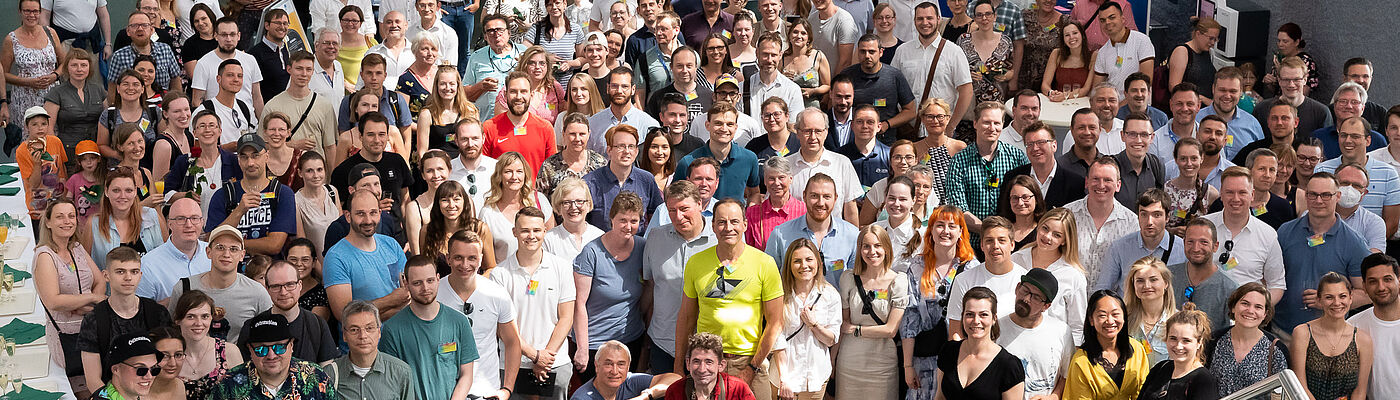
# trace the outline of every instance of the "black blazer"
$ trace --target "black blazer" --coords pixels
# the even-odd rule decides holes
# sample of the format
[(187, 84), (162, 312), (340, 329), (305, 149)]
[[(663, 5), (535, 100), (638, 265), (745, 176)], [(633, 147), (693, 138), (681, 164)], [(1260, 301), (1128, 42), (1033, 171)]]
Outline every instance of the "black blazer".
[[(1046, 209), (1060, 207), (1086, 196), (1085, 187), (1085, 178), (1079, 174), (1061, 166), (1056, 169), (1055, 175), (1051, 180), (1048, 188), (1043, 189), (1048, 193), (1045, 197)], [(1006, 198), (1009, 194), (1011, 180), (1018, 176), (1031, 175), (1031, 164), (1026, 164), (1008, 171), (1003, 178), (1000, 191), (1001, 198)]]
[(261, 94), (266, 102), (285, 90), (289, 84), (289, 74), (281, 61), (280, 55), (274, 51), (260, 38), (256, 38), (256, 44), (248, 48), (247, 53), (258, 60), (258, 67), (264, 80), (260, 83)]

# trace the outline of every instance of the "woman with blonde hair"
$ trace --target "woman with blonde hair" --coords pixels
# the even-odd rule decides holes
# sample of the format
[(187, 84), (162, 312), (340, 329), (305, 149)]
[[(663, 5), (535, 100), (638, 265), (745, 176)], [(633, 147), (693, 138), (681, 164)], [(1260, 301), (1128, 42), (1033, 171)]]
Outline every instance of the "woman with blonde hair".
[(923, 103), (919, 110), (920, 123), (926, 132), (926, 137), (915, 142), (916, 155), (933, 170), (933, 191), (938, 195), (940, 205), (948, 203), (949, 199), (944, 188), (944, 182), (953, 155), (967, 147), (967, 143), (950, 137), (950, 122), (957, 118), (951, 115), (952, 109), (946, 101), (938, 98), (931, 98)]
[(432, 92), (419, 114), (416, 125), (416, 137), (414, 141), (417, 155), (420, 159), (430, 149), (442, 150), (451, 158), (457, 158), (459, 150), (455, 142), (447, 139), (454, 136), (457, 124), (468, 118), (477, 119), (479, 112), (472, 101), (468, 99), (462, 87), (457, 67), (450, 65), (437, 66)]
[[(552, 74), (553, 67), (549, 61), (549, 53), (541, 46), (531, 46), (522, 53), (514, 71), (524, 73), (529, 79), (531, 88), (529, 106), (528, 110), (546, 121), (556, 121), (559, 106), (566, 102), (565, 91)], [(494, 109), (496, 114), (502, 113), (509, 109), (505, 99), (506, 90), (498, 90)]]
[(281, 112), (272, 111), (266, 115), (259, 127), (263, 132), (263, 136), (266, 140), (266, 148), (268, 155), (266, 166), (269, 177), (294, 190), (299, 190), (303, 183), (298, 174), (298, 169), (296, 165), (300, 159), (302, 151), (289, 145), (292, 124), (293, 122), (288, 115)]
[(1082, 341), (1084, 313), (1087, 307), (1087, 278), (1078, 258), (1077, 228), (1075, 220), (1071, 212), (1064, 208), (1056, 208), (1046, 212), (1039, 220), (1033, 233), (1034, 242), (1011, 256), (1013, 262), (1027, 268), (1041, 268), (1051, 272), (1056, 278), (1059, 290), (1051, 305), (1044, 313), (1047, 317), (1065, 321), (1076, 344)]
[(1166, 323), (1167, 339), (1169, 351), (1168, 359), (1156, 364), (1147, 375), (1138, 395), (1138, 400), (1199, 399), (1216, 399), (1220, 397), (1215, 376), (1203, 365), (1204, 359), (1205, 341), (1210, 338), (1212, 328), (1209, 319), (1205, 313), (1196, 309), (1194, 303), (1187, 302), (1178, 313), (1172, 316)]
[(1214, 47), (1222, 31), (1222, 26), (1212, 18), (1190, 17), (1191, 39), (1172, 50), (1168, 60), (1168, 83), (1167, 87), (1172, 88), (1183, 82), (1190, 82), (1196, 86), (1196, 90), (1202, 101), (1208, 102), (1213, 95), (1213, 87), (1216, 70), (1210, 50)]
[(560, 111), (554, 121), (556, 141), (562, 148), (564, 142), (563, 133), (565, 116), (575, 112), (590, 116), (604, 109), (606, 105), (594, 79), (585, 74), (574, 74), (567, 82), (566, 98), (560, 106)]
[(818, 400), (822, 398), (832, 370), (829, 360), (832, 347), (836, 345), (841, 325), (841, 299), (839, 291), (827, 282), (824, 276), (824, 264), (820, 250), (815, 243), (806, 238), (799, 238), (789, 245), (780, 268), (780, 273), (784, 291), (784, 323), (781, 335), (786, 345), (781, 361), (773, 364), (772, 385), (779, 398), (789, 399)]
[(1132, 265), (1123, 283), (1125, 322), (1124, 327), (1134, 341), (1147, 344), (1144, 348), (1147, 354), (1150, 366), (1165, 359), (1167, 353), (1165, 321), (1178, 312), (1172, 282), (1172, 273), (1163, 262), (1154, 257), (1148, 256), (1139, 260)]
[[(84, 382), (81, 361), (76, 343), (83, 317), (97, 304), (106, 299), (106, 279), (96, 263), (76, 237), (79, 224), (74, 203), (70, 199), (59, 197), (50, 202), (44, 211), (38, 225), (38, 246), (35, 250), (32, 269), (34, 281), (41, 301), (49, 317), (46, 333), (50, 355), (57, 364), (65, 367), (73, 382)], [(61, 343), (71, 343), (72, 348), (64, 348)]]
[(490, 179), (490, 189), (478, 214), (479, 218), (489, 226), (493, 239), (493, 250), (498, 261), (511, 257), (518, 247), (513, 231), (516, 214), (525, 207), (537, 207), (545, 214), (545, 228), (553, 228), (553, 208), (548, 200), (535, 189), (534, 171), (530, 170), (529, 165), (519, 152), (507, 152), (498, 159), (493, 173)]
[(587, 222), (586, 217), (594, 208), (591, 192), (586, 182), (578, 177), (565, 177), (555, 188), (550, 198), (551, 203), (557, 206), (561, 219), (558, 225), (546, 232), (543, 245), (547, 252), (571, 260), (580, 253), (585, 245), (604, 234), (603, 230)]
[(937, 391), (937, 356), (941, 346), (947, 339), (946, 307), (953, 277), (965, 269), (975, 265), (976, 261), (963, 211), (954, 206), (946, 205), (935, 208), (923, 233), (913, 239), (895, 266), (896, 271), (906, 274), (911, 290), (909, 304), (900, 323), (899, 336), (902, 343), (905, 382), (910, 388), (905, 400), (931, 400)]
[(897, 349), (891, 338), (899, 337), (902, 317), (910, 301), (909, 282), (905, 274), (891, 269), (894, 255), (888, 234), (883, 227), (872, 225), (862, 228), (858, 237), (858, 256), (851, 271), (841, 274), (840, 289), (842, 299), (841, 350), (835, 370), (837, 388), (836, 399), (870, 398), (875, 399), (892, 399), (897, 397), (898, 390)]

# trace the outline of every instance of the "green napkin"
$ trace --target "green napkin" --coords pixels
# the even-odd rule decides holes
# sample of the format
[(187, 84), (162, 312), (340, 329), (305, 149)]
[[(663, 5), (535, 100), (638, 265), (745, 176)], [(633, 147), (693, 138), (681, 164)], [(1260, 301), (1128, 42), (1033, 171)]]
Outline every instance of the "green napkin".
[(45, 335), (45, 329), (43, 325), (35, 324), (15, 318), (8, 324), (0, 328), (0, 335), (2, 335), (8, 340), (14, 340), (17, 345), (24, 345), (32, 343)]
[(13, 268), (6, 263), (3, 268), (3, 273), (14, 274), (14, 279), (16, 283), (28, 279), (32, 277), (31, 273), (20, 270)]
[(13, 165), (0, 165), (0, 174), (9, 175), (15, 172), (19, 172), (20, 170), (17, 166)]
[(13, 391), (2, 396), (0, 396), (0, 400), (53, 400), (60, 399), (63, 395), (60, 393), (40, 390), (24, 384), (24, 389), (20, 391), (16, 392)]
[(6, 188), (0, 188), (0, 195), (7, 196), (14, 196), (19, 192), (21, 188), (15, 187), (10, 187)]
[(11, 183), (19, 180), (19, 178), (14, 176), (8, 175), (0, 175), (0, 185), (3, 185)]

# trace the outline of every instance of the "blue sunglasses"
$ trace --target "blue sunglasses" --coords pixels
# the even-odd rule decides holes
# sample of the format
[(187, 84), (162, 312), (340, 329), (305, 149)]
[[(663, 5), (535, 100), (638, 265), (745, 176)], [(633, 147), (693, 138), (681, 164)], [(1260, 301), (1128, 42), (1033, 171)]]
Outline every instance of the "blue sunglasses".
[(269, 350), (276, 355), (284, 355), (287, 351), (289, 343), (280, 343), (280, 344), (257, 346), (252, 348), (252, 353), (259, 357), (264, 357), (268, 356)]

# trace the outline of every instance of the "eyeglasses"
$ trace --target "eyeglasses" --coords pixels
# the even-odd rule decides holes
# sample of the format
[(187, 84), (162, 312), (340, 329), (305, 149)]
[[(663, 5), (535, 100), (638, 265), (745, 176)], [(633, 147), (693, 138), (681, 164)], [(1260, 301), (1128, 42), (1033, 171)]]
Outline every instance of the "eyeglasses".
[(300, 281), (294, 281), (289, 283), (269, 285), (268, 284), (267, 289), (270, 292), (280, 292), (286, 290), (291, 290), (295, 289), (300, 286)]
[(583, 199), (585, 200), (565, 200), (560, 202), (561, 208), (582, 208), (586, 207), (590, 200)]
[(484, 31), (484, 32), (488, 34), (501, 34), (506, 32), (508, 30), (505, 28), (489, 28)]
[(239, 246), (224, 246), (226, 245), (213, 245), (212, 247), (215, 251), (220, 252), (239, 252), (243, 251), (243, 248)]
[(178, 217), (174, 217), (166, 219), (170, 223), (178, 224), (191, 223), (199, 223), (203, 220), (203, 216), (182, 216)]
[(136, 376), (155, 376), (159, 375), (162, 369), (160, 366), (149, 367), (132, 365), (122, 361), (122, 364), (133, 368)]
[(1045, 139), (1047, 140), (1026, 141), (1025, 144), (1029, 147), (1037, 147), (1049, 145), (1055, 142), (1053, 140)]
[(726, 90), (724, 91), (715, 91), (713, 94), (716, 96), (727, 97), (738, 96), (740, 92), (736, 91), (732, 91)]
[(1012, 203), (1028, 202), (1034, 199), (1034, 195), (1028, 194), (1027, 195), (1015, 196), (1011, 196), (1010, 199)]
[(270, 350), (273, 354), (280, 355), (284, 355), (287, 351), (288, 346), (290, 342), (276, 344), (257, 346), (252, 347), (252, 353), (258, 357), (267, 357)]
[(1030, 300), (1042, 303), (1049, 303), (1042, 295), (1031, 292), (1029, 288), (1029, 284), (1018, 284), (1016, 287), (1016, 292), (1018, 296), (1024, 296)]
[(638, 145), (634, 144), (618, 144), (616, 145), (610, 145), (611, 148), (619, 150), (628, 151), (634, 151), (638, 149)]
[(1305, 197), (1309, 200), (1322, 199), (1320, 200), (1328, 201), (1332, 199), (1336, 194), (1336, 192), (1319, 192), (1305, 191)]
[(356, 19), (342, 19), (339, 21), (346, 23), (362, 23), (363, 21), (364, 20)]
[(132, 24), (128, 24), (128, 27), (132, 27), (140, 29), (144, 29), (151, 28), (153, 25), (149, 23), (134, 23)]
[(952, 117), (948, 114), (925, 114), (922, 118), (926, 119), (938, 121), (947, 121)]
[(1233, 249), (1234, 244), (1232, 240), (1227, 240), (1224, 244), (1225, 251), (1221, 254), (1217, 261), (1221, 265), (1227, 264), (1230, 258), (1230, 254)]
[(1321, 157), (1308, 156), (1298, 155), (1297, 158), (1300, 161), (1310, 163), (1317, 163), (1323, 160)]
[(786, 113), (779, 111), (773, 112), (768, 112), (761, 115), (763, 119), (779, 119), (784, 117)]
[(1153, 136), (1153, 132), (1134, 132), (1124, 131), (1122, 133), (1125, 138), (1144, 139), (1148, 139)]

